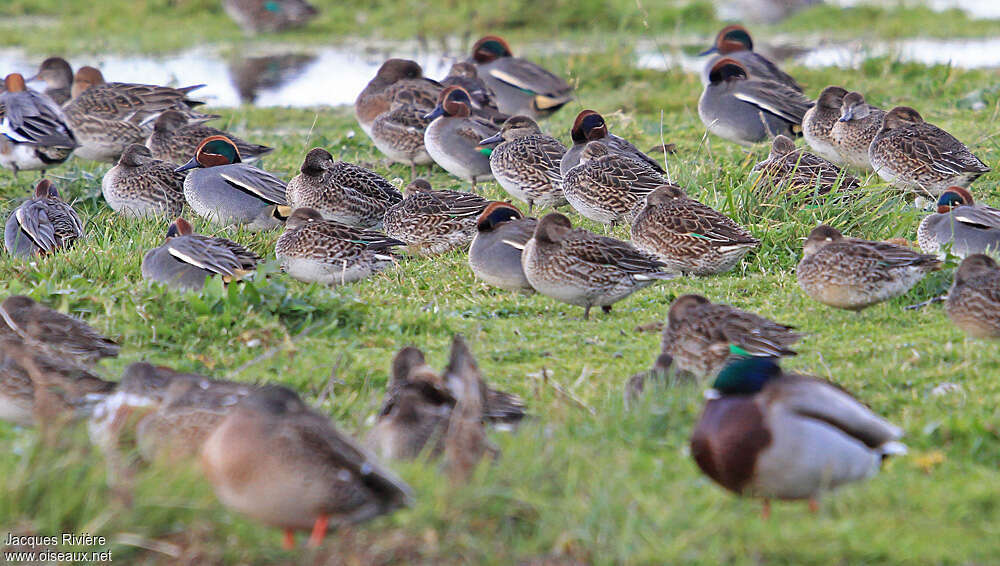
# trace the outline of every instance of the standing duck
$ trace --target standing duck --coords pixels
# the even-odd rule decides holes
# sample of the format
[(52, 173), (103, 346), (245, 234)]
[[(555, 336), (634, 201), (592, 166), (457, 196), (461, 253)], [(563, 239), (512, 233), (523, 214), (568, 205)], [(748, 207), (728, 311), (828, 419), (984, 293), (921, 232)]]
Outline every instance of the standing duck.
[[(746, 68), (752, 76), (758, 77), (782, 84), (798, 92), (802, 92), (801, 86), (789, 75), (781, 70), (774, 62), (753, 50), (753, 41), (748, 31), (741, 25), (731, 25), (723, 28), (717, 35), (713, 46), (700, 53), (701, 56), (718, 53), (722, 56), (734, 59)], [(710, 60), (708, 65), (712, 66), (716, 62)]]
[(325, 220), (318, 211), (310, 208), (296, 208), (285, 223), (285, 230), (276, 242), (275, 253), (284, 271), (295, 279), (309, 283), (316, 282), (328, 285), (346, 284), (366, 278), (392, 264), (395, 260), (392, 251), (393, 247), (406, 245), (404, 241), (393, 239), (374, 231), (345, 225), (331, 220)]
[(490, 201), (471, 193), (447, 190), (433, 190), (427, 180), (417, 179), (406, 187), (403, 200), (387, 209), (383, 221), (383, 226), (388, 236), (404, 241), (420, 255), (436, 255), (468, 244), (476, 234), (476, 221)]
[(314, 148), (308, 152), (300, 169), (300, 174), (290, 180), (287, 185), (286, 194), (289, 205), (293, 208), (308, 207), (317, 211), (325, 218), (345, 225), (363, 228), (371, 228), (381, 225), (386, 209), (402, 200), (400, 192), (383, 177), (363, 167), (342, 161), (334, 161), (332, 155), (323, 148)]
[(15, 209), (7, 220), (4, 233), (5, 246), (11, 255), (23, 258), (54, 253), (63, 248), (72, 247), (83, 234), (83, 223), (71, 205), (63, 201), (54, 185), (47, 179), (43, 179), (36, 185), (34, 196)]
[(1000, 210), (995, 208), (975, 203), (971, 193), (962, 187), (951, 187), (940, 196), (937, 205), (937, 212), (926, 217), (919, 224), (917, 234), (919, 246), (924, 253), (943, 255), (942, 247), (951, 243), (951, 253), (959, 257), (966, 257), (972, 254), (979, 254), (1000, 251)]
[(824, 492), (876, 475), (887, 456), (906, 453), (906, 447), (898, 442), (903, 431), (877, 415), (839, 386), (816, 377), (783, 372), (774, 358), (751, 357), (735, 360), (725, 367), (716, 379), (702, 414), (694, 429), (690, 443), (691, 455), (702, 472), (724, 488), (739, 495), (764, 498), (764, 518), (770, 514), (769, 500), (773, 498), (789, 500), (808, 499), (812, 510), (818, 510), (818, 499)]
[(394, 101), (389, 110), (379, 115), (372, 124), (370, 134), (373, 144), (391, 161), (410, 165), (411, 180), (416, 179), (416, 164), (424, 165), (434, 163), (425, 146), (424, 137), (425, 131), (431, 120), (426, 118), (427, 110), (409, 103)]
[(954, 280), (947, 297), (945, 308), (948, 317), (954, 324), (973, 338), (994, 339), (1000, 338), (1000, 268), (990, 256), (983, 254), (973, 254), (966, 257), (960, 264), (954, 275)]
[(27, 88), (24, 79), (20, 74), (12, 73), (4, 78), (4, 90), (0, 93), (0, 166), (12, 170), (15, 175), (22, 170), (46, 170), (66, 161), (78, 144), (75, 137), (61, 108), (48, 96)]
[(661, 353), (670, 356), (677, 367), (699, 378), (710, 378), (715, 376), (725, 364), (734, 346), (745, 355), (763, 357), (776, 357), (797, 355), (790, 347), (802, 337), (792, 326), (781, 324), (764, 317), (725, 304), (715, 303), (700, 295), (689, 294), (676, 298), (670, 307), (661, 342)]
[(362, 522), (409, 505), (413, 499), (409, 487), (377, 461), (352, 439), (334, 428), (327, 417), (311, 409), (289, 388), (267, 384), (244, 399), (219, 425), (204, 443), (201, 454), (202, 466), (220, 501), (228, 507), (271, 526), (284, 529), (286, 549), (294, 546), (294, 530), (312, 530), (308, 543), (312, 548), (320, 545), (329, 527)]
[(710, 132), (722, 138), (747, 146), (781, 135), (793, 136), (800, 131), (803, 116), (813, 103), (797, 91), (785, 85), (750, 75), (742, 65), (734, 59), (726, 57), (718, 60), (708, 71), (708, 81), (699, 100), (698, 109), (700, 118)]
[(941, 268), (941, 263), (935, 255), (920, 254), (907, 247), (884, 242), (875, 242), (844, 237), (839, 231), (827, 225), (821, 225), (811, 231), (804, 245), (803, 256), (796, 269), (796, 275), (799, 286), (812, 299), (833, 307), (857, 311), (906, 293), (928, 273)]
[(453, 86), (442, 89), (436, 108), (423, 118), (432, 120), (424, 132), (424, 144), (427, 152), (436, 163), (451, 174), (461, 179), (470, 181), (474, 191), (477, 182), (492, 178), (489, 151), (482, 147), (481, 140), (493, 137), (497, 130), (487, 123), (472, 117), (471, 100), (467, 92), (460, 87)]
[(801, 150), (797, 150), (793, 141), (784, 135), (774, 137), (768, 158), (753, 167), (752, 172), (758, 172), (762, 175), (758, 181), (775, 189), (791, 193), (807, 191), (814, 194), (826, 194), (835, 188), (845, 191), (857, 190), (861, 185), (860, 180), (823, 158)]
[(7, 298), (0, 304), (0, 335), (15, 334), (24, 340), (41, 344), (47, 352), (62, 359), (84, 367), (92, 367), (103, 359), (119, 356), (120, 346), (80, 319), (67, 315), (41, 304), (26, 296), (15, 295)]
[(560, 162), (560, 173), (564, 178), (569, 170), (578, 165), (584, 148), (589, 142), (599, 142), (607, 146), (610, 153), (622, 155), (644, 162), (661, 173), (665, 173), (663, 167), (655, 160), (639, 150), (630, 142), (616, 135), (610, 133), (603, 117), (594, 110), (583, 110), (577, 116), (571, 129), (571, 137), (573, 141), (573, 145), (564, 155)]
[(831, 129), (830, 134), (836, 150), (845, 164), (865, 170), (871, 170), (872, 166), (869, 154), (869, 148), (876, 135), (881, 128), (886, 115), (885, 111), (867, 104), (862, 94), (857, 92), (849, 92), (843, 98), (840, 117)]
[(581, 153), (579, 165), (568, 171), (563, 180), (563, 192), (568, 202), (582, 215), (597, 222), (614, 225), (620, 222), (631, 222), (642, 206), (645, 197), (656, 188), (664, 184), (669, 184), (669, 180), (657, 170), (646, 163), (621, 154), (610, 153), (607, 146), (599, 142), (589, 142)]
[(522, 253), (522, 263), (526, 277), (536, 291), (555, 300), (584, 308), (584, 320), (589, 319), (590, 308), (600, 306), (605, 313), (610, 312), (612, 304), (657, 281), (677, 277), (664, 271), (665, 265), (651, 254), (638, 250), (627, 242), (595, 234), (579, 228), (574, 228), (567, 217), (558, 213), (550, 213), (541, 219), (536, 226), (532, 239), (527, 242)]
[(468, 262), (475, 277), (492, 286), (511, 290), (532, 289), (524, 273), (521, 259), (523, 247), (533, 234), (538, 221), (534, 218), (525, 218), (517, 208), (505, 202), (492, 202), (483, 211), (477, 220), (476, 233), (469, 250)]
[(275, 32), (287, 29), (304, 26), (319, 13), (317, 9), (305, 0), (223, 0), (222, 5), (227, 15), (248, 34), (254, 34), (262, 32)]
[(675, 185), (666, 184), (658, 187), (646, 196), (644, 205), (631, 224), (632, 243), (638, 248), (654, 255), (664, 263), (668, 271), (699, 275), (708, 275), (722, 273), (732, 268), (750, 251), (759, 246), (760, 241), (728, 217), (703, 203), (688, 197), (683, 189)]
[(213, 136), (224, 136), (235, 144), (243, 161), (252, 162), (273, 151), (271, 147), (248, 142), (221, 130), (198, 123), (189, 123), (189, 119), (184, 113), (174, 110), (168, 110), (159, 115), (155, 120), (152, 133), (145, 143), (156, 159), (178, 163), (186, 162), (204, 139)]
[(402, 59), (389, 59), (381, 65), (374, 77), (366, 86), (355, 101), (355, 114), (361, 128), (375, 141), (372, 130), (376, 118), (391, 110), (394, 102), (410, 106), (425, 113), (434, 109), (442, 86), (435, 81), (424, 77), (421, 66), (414, 61)]
[(548, 116), (572, 100), (573, 88), (562, 79), (533, 62), (513, 56), (506, 41), (496, 36), (485, 36), (474, 43), (470, 61), (476, 65), (480, 77), (491, 90), (496, 93), (499, 110), (508, 115), (526, 115), (536, 119)]
[(804, 115), (802, 121), (802, 135), (815, 153), (829, 161), (836, 163), (843, 163), (843, 158), (832, 135), (832, 130), (842, 116), (843, 97), (848, 93), (844, 88), (837, 86), (828, 86), (823, 90), (813, 106)]
[(33, 77), (29, 78), (27, 82), (41, 81), (45, 83), (44, 94), (48, 95), (56, 104), (61, 106), (68, 102), (72, 96), (71, 89), (74, 77), (73, 69), (66, 60), (60, 57), (49, 57), (40, 64), (38, 71)]
[(881, 178), (901, 189), (915, 191), (937, 197), (951, 186), (966, 188), (974, 181), (991, 169), (969, 151), (966, 146), (946, 131), (924, 121), (918, 112), (912, 108), (900, 106), (892, 109), (885, 116), (883, 124), (871, 143), (869, 153), (872, 167)]
[(505, 121), (496, 135), (480, 141), (481, 146), (500, 142), (493, 150), (489, 158), (491, 172), (500, 185), (512, 196), (528, 204), (530, 214), (535, 205), (546, 207), (555, 207), (567, 203), (562, 191), (562, 177), (560, 173), (560, 161), (567, 150), (560, 141), (542, 133), (536, 122), (527, 116), (514, 116)]
[(144, 279), (159, 282), (179, 291), (198, 291), (203, 287), (207, 278), (218, 275), (226, 282), (238, 280), (255, 269), (261, 257), (236, 243), (226, 239), (195, 234), (191, 225), (182, 218), (178, 218), (168, 229), (164, 243), (146, 253), (142, 261), (141, 270)]
[(105, 200), (112, 209), (127, 216), (164, 216), (174, 218), (181, 214), (185, 200), (183, 192), (184, 174), (174, 172), (178, 165), (154, 158), (147, 147), (138, 144), (134, 144), (127, 147), (116, 165), (105, 174), (102, 180), (102, 192)]
[(253, 230), (263, 230), (276, 228), (282, 224), (290, 211), (286, 197), (286, 183), (272, 174), (244, 163), (235, 144), (224, 136), (210, 136), (200, 143), (190, 161), (176, 169), (177, 173), (195, 169), (186, 175), (184, 183), (184, 194), (187, 201), (196, 214), (220, 225), (238, 224), (244, 225)]

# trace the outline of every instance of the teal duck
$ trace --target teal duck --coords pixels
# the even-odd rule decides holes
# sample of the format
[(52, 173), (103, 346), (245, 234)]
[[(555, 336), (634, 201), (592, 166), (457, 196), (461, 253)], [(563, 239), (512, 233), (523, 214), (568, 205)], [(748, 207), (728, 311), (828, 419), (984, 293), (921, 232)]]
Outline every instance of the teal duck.
[(937, 212), (926, 217), (919, 224), (917, 233), (919, 246), (924, 253), (943, 255), (942, 247), (951, 244), (950, 252), (959, 257), (966, 257), (972, 254), (1000, 251), (1000, 210), (974, 202), (972, 195), (968, 190), (961, 187), (951, 187), (940, 196), (937, 205)]
[(369, 228), (381, 225), (386, 209), (402, 201), (402, 197), (398, 190), (383, 177), (363, 167), (342, 161), (335, 161), (330, 153), (322, 148), (313, 148), (307, 154), (300, 168), (300, 174), (290, 180), (287, 185), (286, 194), (289, 205), (293, 208), (309, 207), (318, 211), (325, 218), (345, 225)]
[(473, 45), (470, 61), (476, 65), (480, 77), (496, 95), (496, 101), (500, 111), (508, 115), (526, 115), (536, 119), (550, 115), (573, 99), (573, 89), (567, 82), (533, 62), (513, 56), (509, 46), (505, 40), (496, 36), (484, 36)]
[(250, 143), (229, 133), (198, 123), (189, 123), (189, 119), (184, 113), (174, 110), (168, 110), (159, 115), (154, 122), (153, 132), (145, 143), (156, 159), (178, 163), (186, 162), (204, 139), (213, 136), (224, 136), (235, 144), (243, 161), (252, 162), (273, 151), (273, 148), (263, 145)]
[(444, 466), (448, 476), (453, 484), (461, 484), (468, 480), (484, 456), (497, 456), (500, 450), (486, 438), (485, 417), (486, 405), (488, 394), (477, 363), (466, 342), (459, 334), (453, 337), (449, 363), (444, 372), (444, 379), (455, 400), (455, 404), (451, 412), (444, 440)]
[(389, 111), (383, 113), (374, 119), (369, 134), (376, 148), (392, 161), (410, 165), (411, 180), (416, 179), (416, 165), (426, 165), (434, 162), (425, 147), (424, 138), (425, 130), (432, 120), (425, 118), (427, 110), (409, 103), (393, 102)]
[(22, 170), (39, 170), (43, 172), (66, 161), (78, 144), (67, 118), (60, 107), (48, 96), (27, 88), (24, 79), (20, 74), (12, 73), (4, 78), (4, 89), (0, 95), (0, 166), (12, 170), (15, 175)]
[(61, 106), (68, 102), (72, 96), (71, 89), (73, 83), (74, 75), (72, 68), (66, 60), (60, 57), (49, 57), (40, 64), (38, 71), (33, 77), (29, 78), (27, 82), (41, 81), (45, 83), (44, 93)]
[(776, 191), (791, 193), (805, 192), (822, 195), (836, 189), (843, 191), (852, 191), (860, 188), (861, 182), (858, 178), (823, 158), (796, 148), (794, 142), (783, 134), (774, 138), (768, 158), (753, 167), (752, 172), (761, 174), (755, 184), (771, 189), (763, 191), (769, 195)]
[(244, 32), (252, 34), (263, 32), (275, 32), (287, 29), (304, 26), (311, 20), (317, 16), (319, 12), (316, 7), (304, 0), (223, 0), (222, 4), (226, 13)]
[(760, 245), (760, 241), (727, 216), (704, 204), (688, 197), (683, 189), (675, 185), (666, 184), (658, 187), (646, 196), (645, 205), (636, 216), (631, 225), (631, 242), (638, 248), (654, 255), (664, 263), (668, 271), (702, 276), (721, 273), (732, 269), (747, 253)]
[(5, 224), (4, 239), (6, 248), (11, 255), (24, 258), (39, 255), (55, 253), (64, 248), (72, 247), (79, 238), (83, 236), (83, 225), (81, 219), (71, 205), (61, 200), (58, 190), (48, 179), (43, 179), (36, 185), (34, 197), (15, 208)]
[(802, 121), (802, 135), (813, 151), (821, 157), (835, 163), (842, 163), (844, 160), (840, 153), (838, 145), (833, 138), (832, 131), (842, 116), (843, 99), (848, 92), (844, 88), (830, 85), (823, 90), (815, 103), (804, 115)]
[(665, 265), (654, 256), (637, 249), (627, 242), (595, 234), (573, 226), (567, 217), (558, 213), (550, 213), (541, 219), (536, 226), (533, 236), (524, 247), (522, 261), (525, 276), (536, 291), (560, 302), (583, 307), (585, 320), (589, 319), (590, 308), (600, 306), (604, 312), (610, 312), (612, 304), (657, 281), (677, 277), (664, 271)]
[(489, 158), (490, 169), (497, 182), (512, 196), (528, 204), (529, 214), (536, 204), (542, 207), (554, 207), (566, 204), (562, 189), (562, 177), (560, 173), (560, 162), (566, 151), (565, 146), (556, 138), (543, 134), (535, 121), (526, 116), (514, 116), (505, 121), (496, 135), (480, 141), (483, 146), (500, 142), (492, 151)]
[(603, 116), (592, 110), (583, 110), (577, 116), (571, 129), (571, 137), (574, 144), (563, 156), (560, 162), (560, 173), (564, 178), (571, 169), (579, 164), (581, 155), (586, 145), (591, 142), (599, 142), (607, 146), (610, 153), (626, 156), (644, 162), (661, 173), (665, 173), (663, 166), (654, 159), (636, 148), (633, 144), (623, 138), (610, 133)]
[(142, 261), (141, 270), (144, 279), (159, 282), (179, 291), (197, 291), (203, 287), (207, 278), (218, 275), (226, 282), (238, 280), (255, 269), (260, 257), (242, 246), (224, 238), (210, 237), (194, 233), (191, 224), (179, 217), (168, 229), (164, 243), (146, 253)]
[(857, 92), (851, 92), (844, 95), (840, 117), (832, 128), (830, 134), (837, 152), (845, 164), (851, 166), (866, 170), (871, 170), (872, 166), (869, 154), (869, 148), (876, 135), (881, 128), (885, 118), (886, 112), (874, 106), (867, 104), (862, 94)]
[(423, 76), (423, 71), (419, 64), (413, 61), (404, 59), (389, 59), (380, 66), (375, 76), (360, 93), (355, 102), (355, 114), (361, 128), (378, 144), (378, 139), (373, 136), (373, 124), (379, 116), (392, 110), (393, 103), (410, 107), (425, 114), (435, 108), (442, 87), (439, 83)]
[(178, 165), (154, 158), (147, 147), (136, 143), (127, 147), (116, 165), (105, 174), (102, 180), (102, 192), (105, 200), (112, 209), (121, 214), (128, 216), (164, 216), (174, 218), (181, 214), (185, 200), (183, 192), (184, 174), (174, 172)]
[(435, 109), (423, 117), (432, 120), (424, 132), (424, 145), (428, 154), (437, 164), (456, 177), (471, 182), (474, 191), (477, 182), (492, 179), (489, 151), (482, 147), (481, 140), (493, 137), (497, 132), (496, 128), (487, 122), (472, 116), (471, 100), (467, 92), (459, 86), (449, 86), (442, 90)]
[(498, 127), (504, 123), (510, 116), (499, 111), (496, 101), (496, 95), (479, 76), (475, 65), (466, 61), (458, 61), (452, 64), (448, 74), (440, 83), (444, 86), (457, 86), (463, 88), (469, 95), (472, 106), (473, 113)]
[(973, 338), (992, 339), (1000, 338), (1000, 269), (994, 259), (984, 254), (971, 254), (962, 261), (955, 273), (953, 284), (949, 290), (945, 306), (946, 313), (952, 323)]
[(406, 187), (403, 200), (387, 209), (383, 221), (383, 228), (388, 236), (407, 242), (408, 246), (421, 255), (436, 255), (468, 244), (476, 234), (476, 221), (490, 201), (471, 193), (447, 190), (433, 190), (427, 180), (417, 179)]
[(66, 361), (85, 367), (92, 367), (103, 359), (115, 357), (119, 354), (120, 348), (118, 344), (102, 335), (92, 327), (78, 318), (64, 314), (41, 304), (26, 296), (14, 295), (5, 299), (0, 305), (0, 335), (14, 334), (29, 343), (36, 344), (47, 353)]
[[(713, 46), (700, 53), (701, 56), (716, 54), (736, 60), (748, 70), (751, 75), (778, 83), (801, 93), (802, 89), (795, 79), (783, 71), (772, 61), (766, 57), (754, 51), (754, 45), (750, 34), (742, 25), (730, 25), (721, 29), (715, 39)], [(715, 61), (709, 60), (708, 65), (713, 66)]]
[[(476, 233), (469, 250), (468, 262), (475, 277), (492, 286), (507, 289), (533, 289), (525, 276), (521, 260), (522, 248), (533, 235), (537, 220), (533, 218), (525, 218), (517, 208), (505, 202), (492, 202), (483, 211), (477, 220)], [(507, 242), (513, 242), (517, 247)]]
[(563, 192), (570, 205), (586, 218), (605, 224), (630, 223), (643, 205), (645, 197), (656, 188), (670, 182), (665, 176), (647, 163), (622, 154), (610, 153), (607, 145), (599, 142), (589, 142), (580, 156), (580, 164), (567, 172), (563, 179)]
[(935, 255), (920, 254), (907, 247), (885, 242), (868, 241), (844, 237), (839, 231), (827, 225), (821, 225), (811, 231), (804, 245), (803, 256), (796, 269), (796, 275), (799, 286), (812, 299), (833, 307), (857, 311), (906, 293), (928, 273), (941, 268), (941, 263)]

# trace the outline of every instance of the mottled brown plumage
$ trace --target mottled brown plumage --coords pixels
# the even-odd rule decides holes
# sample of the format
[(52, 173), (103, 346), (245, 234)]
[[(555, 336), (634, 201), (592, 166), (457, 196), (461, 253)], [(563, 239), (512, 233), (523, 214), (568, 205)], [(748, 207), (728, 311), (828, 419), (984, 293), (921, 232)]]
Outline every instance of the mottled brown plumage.
[(383, 226), (387, 235), (404, 241), (419, 254), (426, 255), (436, 255), (468, 244), (476, 234), (476, 219), (491, 201), (471, 193), (447, 190), (433, 190), (428, 182), (419, 178), (407, 186), (404, 199), (386, 210)]
[(570, 204), (583, 216), (604, 224), (616, 224), (620, 222), (631, 222), (643, 204), (644, 198), (658, 186), (670, 183), (666, 177), (647, 163), (623, 155), (610, 153), (606, 145), (599, 142), (589, 142), (580, 157), (580, 164), (568, 171), (563, 180), (563, 192)]
[(767, 197), (776, 192), (795, 194), (802, 192), (824, 195), (835, 189), (842, 191), (850, 191), (858, 189), (862, 184), (859, 179), (827, 160), (802, 150), (797, 150), (793, 141), (789, 138), (779, 135), (774, 138), (768, 159), (755, 165), (751, 172), (759, 172), (760, 176), (755, 184), (761, 188)]
[(954, 275), (954, 281), (949, 291), (945, 307), (947, 315), (954, 324), (973, 338), (1000, 339), (1000, 269), (992, 258), (983, 254), (973, 254), (963, 260)]

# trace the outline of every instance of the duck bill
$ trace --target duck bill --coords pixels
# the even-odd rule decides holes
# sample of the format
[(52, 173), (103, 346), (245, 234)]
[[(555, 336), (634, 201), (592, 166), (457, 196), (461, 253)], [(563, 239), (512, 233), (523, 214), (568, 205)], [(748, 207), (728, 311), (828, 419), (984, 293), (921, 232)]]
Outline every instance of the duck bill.
[(704, 56), (716, 53), (718, 53), (718, 49), (717, 46), (713, 46), (709, 48), (699, 53), (698, 52), (698, 56)]
[(444, 111), (443, 107), (439, 105), (434, 110), (427, 114), (422, 117), (425, 119), (432, 120), (444, 115)]
[(847, 122), (853, 119), (853, 110), (849, 109), (844, 111), (842, 115), (839, 119), (840, 122)]
[(201, 167), (196, 158), (193, 158), (185, 164), (175, 169), (174, 172), (177, 173), (183, 172), (192, 169)]
[(502, 141), (502, 136), (499, 132), (497, 134), (479, 141), (479, 145), (487, 145), (497, 143)]

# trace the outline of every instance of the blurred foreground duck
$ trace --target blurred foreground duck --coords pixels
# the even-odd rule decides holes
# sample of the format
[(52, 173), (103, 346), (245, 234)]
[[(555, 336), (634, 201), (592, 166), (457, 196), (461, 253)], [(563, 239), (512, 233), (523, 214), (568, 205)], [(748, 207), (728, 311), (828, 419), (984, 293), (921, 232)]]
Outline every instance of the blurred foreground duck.
[(226, 14), (242, 28), (244, 32), (252, 34), (263, 32), (275, 32), (287, 29), (304, 26), (311, 20), (318, 15), (319, 11), (312, 5), (304, 0), (223, 0), (222, 4)]
[(242, 246), (227, 239), (196, 234), (190, 224), (182, 218), (178, 218), (168, 229), (164, 243), (146, 253), (142, 261), (141, 270), (144, 279), (162, 283), (175, 290), (182, 291), (197, 291), (203, 287), (207, 278), (218, 275), (227, 283), (240, 279), (255, 269), (260, 257)]
[(583, 229), (574, 228), (567, 217), (558, 213), (550, 213), (541, 219), (536, 226), (533, 236), (524, 247), (522, 260), (525, 276), (537, 292), (561, 302), (584, 307), (584, 320), (589, 319), (590, 308), (600, 306), (605, 313), (610, 312), (612, 304), (659, 280), (674, 278), (678, 275), (664, 272), (665, 264), (652, 255), (637, 249), (627, 242), (595, 234)]
[(857, 311), (906, 293), (929, 272), (939, 270), (942, 264), (935, 255), (921, 254), (907, 247), (884, 242), (877, 242), (844, 237), (839, 231), (827, 225), (821, 225), (811, 231), (804, 245), (803, 256), (796, 269), (796, 275), (799, 286), (812, 299), (833, 307)]
[(285, 230), (276, 242), (275, 253), (284, 271), (295, 279), (309, 283), (316, 282), (328, 285), (346, 284), (366, 278), (394, 263), (393, 247), (407, 245), (403, 241), (390, 238), (378, 232), (349, 226), (330, 220), (325, 220), (319, 212), (310, 208), (296, 208), (287, 220)]
[(645, 197), (656, 188), (664, 184), (669, 184), (669, 180), (658, 170), (647, 163), (619, 153), (611, 153), (607, 145), (595, 141), (587, 144), (580, 156), (580, 164), (569, 170), (563, 178), (563, 192), (570, 205), (585, 217), (603, 224), (614, 225), (623, 222), (630, 223), (642, 207)]
[(72, 247), (79, 238), (83, 236), (83, 223), (73, 207), (61, 199), (58, 191), (48, 179), (42, 179), (35, 187), (34, 196), (13, 210), (5, 225), (4, 240), (8, 253), (14, 256), (24, 258), (55, 253), (64, 248)]
[(918, 243), (923, 253), (934, 254), (944, 257), (944, 246), (951, 245), (950, 252), (959, 257), (966, 257), (972, 254), (990, 253), (1000, 251), (1000, 210), (974, 202), (972, 194), (968, 190), (961, 187), (951, 187), (940, 196), (937, 205), (937, 212), (926, 216), (920, 223), (917, 231)]
[(573, 168), (579, 164), (582, 153), (586, 145), (591, 142), (598, 142), (606, 146), (611, 154), (623, 155), (644, 162), (661, 173), (665, 173), (662, 165), (652, 158), (639, 150), (631, 143), (620, 137), (610, 133), (603, 116), (592, 110), (583, 110), (577, 116), (571, 129), (571, 137), (574, 145), (565, 153), (560, 162), (560, 174), (564, 177)]
[(995, 339), (1000, 338), (1000, 268), (992, 258), (984, 254), (971, 254), (963, 260), (955, 273), (953, 284), (948, 293), (945, 309), (948, 317), (954, 324), (973, 338)]
[(374, 77), (361, 92), (355, 102), (355, 115), (362, 129), (377, 142), (372, 130), (376, 118), (392, 109), (394, 103), (407, 106), (416, 111), (422, 110), (424, 114), (433, 110), (437, 103), (442, 86), (437, 82), (423, 76), (423, 71), (419, 64), (413, 61), (404, 59), (388, 59), (381, 66)]
[(489, 162), (492, 175), (508, 194), (528, 204), (529, 214), (536, 204), (541, 207), (555, 207), (567, 203), (562, 191), (562, 177), (560, 173), (560, 162), (566, 151), (565, 146), (557, 139), (542, 133), (536, 122), (529, 117), (521, 115), (509, 118), (505, 121), (496, 135), (480, 141), (481, 146), (500, 142), (491, 152)]
[(805, 114), (802, 121), (802, 133), (803, 137), (814, 152), (823, 158), (834, 163), (842, 163), (843, 159), (833, 138), (832, 131), (842, 116), (842, 110), (843, 98), (848, 92), (840, 86), (831, 85), (823, 89), (815, 103)]
[(15, 176), (22, 170), (41, 170), (44, 176), (45, 171), (66, 161), (78, 144), (67, 118), (60, 107), (46, 95), (27, 88), (23, 76), (14, 72), (4, 78), (4, 91), (0, 93), (0, 158), (0, 166), (12, 170)]
[(30, 83), (40, 81), (45, 83), (44, 94), (48, 95), (56, 104), (61, 106), (70, 100), (72, 94), (71, 89), (74, 78), (74, 74), (71, 66), (66, 60), (60, 57), (49, 57), (40, 64), (38, 72), (26, 81)]
[(15, 295), (7, 298), (0, 304), (0, 335), (14, 334), (24, 341), (31, 348), (43, 351), (68, 362), (85, 367), (92, 367), (102, 359), (116, 357), (120, 350), (120, 345), (103, 336), (92, 327), (78, 318), (61, 313), (37, 302), (27, 296)]
[(638, 248), (654, 255), (664, 263), (668, 271), (702, 276), (721, 273), (732, 269), (747, 253), (760, 245), (760, 241), (728, 217), (703, 203), (688, 197), (683, 189), (675, 185), (666, 184), (659, 186), (645, 197), (645, 206), (639, 211), (631, 225), (632, 243)]
[(769, 196), (775, 192), (783, 192), (791, 195), (801, 193), (824, 195), (835, 189), (842, 191), (851, 191), (860, 188), (861, 184), (860, 180), (831, 162), (803, 150), (796, 149), (795, 144), (791, 139), (783, 135), (774, 137), (768, 158), (753, 167), (752, 172), (760, 172), (760, 177), (756, 183), (771, 188), (764, 192)]
[(456, 177), (471, 182), (474, 192), (477, 182), (492, 179), (489, 150), (482, 146), (481, 140), (493, 137), (497, 131), (493, 125), (472, 116), (471, 100), (467, 92), (460, 87), (450, 86), (441, 91), (436, 108), (423, 118), (433, 120), (427, 127), (424, 134), (424, 144), (427, 152), (437, 164)]
[(906, 454), (906, 447), (898, 442), (903, 431), (877, 415), (839, 386), (816, 377), (784, 372), (774, 358), (750, 357), (732, 361), (718, 374), (690, 441), (691, 454), (701, 471), (724, 488), (739, 495), (763, 498), (765, 519), (769, 514), (769, 500), (774, 498), (788, 500), (808, 499), (813, 510), (817, 509), (819, 496), (847, 484), (877, 475), (886, 456)]
[(233, 142), (224, 136), (210, 136), (200, 143), (190, 161), (174, 170), (179, 173), (190, 170), (184, 181), (184, 195), (192, 210), (200, 216), (223, 226), (232, 224), (243, 225), (252, 230), (263, 230), (276, 228), (282, 224), (290, 212), (286, 196), (286, 183), (274, 175), (253, 166), (243, 163), (237, 147)]
[[(712, 46), (698, 54), (702, 56), (712, 54), (716, 54), (736, 60), (753, 76), (779, 83), (793, 90), (801, 93), (802, 89), (795, 79), (783, 71), (772, 61), (766, 57), (754, 51), (754, 45), (750, 34), (746, 28), (740, 25), (732, 25), (722, 28), (718, 33)], [(708, 67), (714, 66), (717, 59), (707, 62)]]
[(498, 36), (484, 36), (473, 45), (470, 61), (476, 65), (480, 77), (496, 95), (496, 100), (500, 111), (508, 115), (526, 115), (536, 119), (550, 115), (573, 99), (573, 89), (567, 82), (531, 61), (513, 56), (508, 43)]
[(869, 151), (871, 143), (881, 128), (885, 118), (886, 112), (874, 106), (867, 104), (862, 94), (857, 92), (851, 92), (844, 95), (839, 119), (833, 126), (830, 133), (835, 149), (840, 156), (844, 164), (866, 170), (871, 170), (872, 166)]
[(237, 148), (243, 162), (252, 162), (273, 151), (271, 147), (251, 143), (218, 129), (198, 123), (191, 123), (184, 113), (174, 110), (169, 110), (159, 115), (155, 120), (152, 133), (145, 143), (156, 159), (177, 163), (184, 163), (193, 155), (202, 141), (211, 136), (223, 136), (232, 141)]
[(185, 200), (183, 192), (184, 174), (175, 172), (177, 164), (155, 159), (147, 147), (137, 144), (132, 144), (126, 148), (117, 164), (106, 173), (102, 180), (102, 193), (105, 200), (112, 209), (121, 214), (132, 217), (151, 216), (160, 216), (175, 218), (181, 214)]
[(412, 494), (409, 487), (348, 436), (335, 429), (328, 418), (311, 409), (291, 390), (282, 386), (266, 385), (249, 395), (224, 419), (208, 438), (202, 448), (202, 465), (221, 502), (228, 507), (266, 524), (285, 530), (285, 548), (294, 546), (294, 530), (311, 530), (308, 546), (319, 546), (330, 527), (362, 522), (412, 504)]
[(517, 208), (505, 202), (492, 202), (483, 211), (477, 220), (476, 233), (469, 250), (468, 262), (475, 277), (492, 286), (507, 289), (532, 289), (524, 273), (521, 259), (523, 247), (533, 234), (538, 221), (534, 218), (525, 218)]
[(387, 209), (382, 223), (387, 235), (406, 242), (410, 248), (422, 255), (436, 255), (468, 244), (476, 234), (476, 220), (491, 201), (472, 193), (447, 190), (433, 190), (425, 179), (417, 179), (406, 187), (403, 201)]

